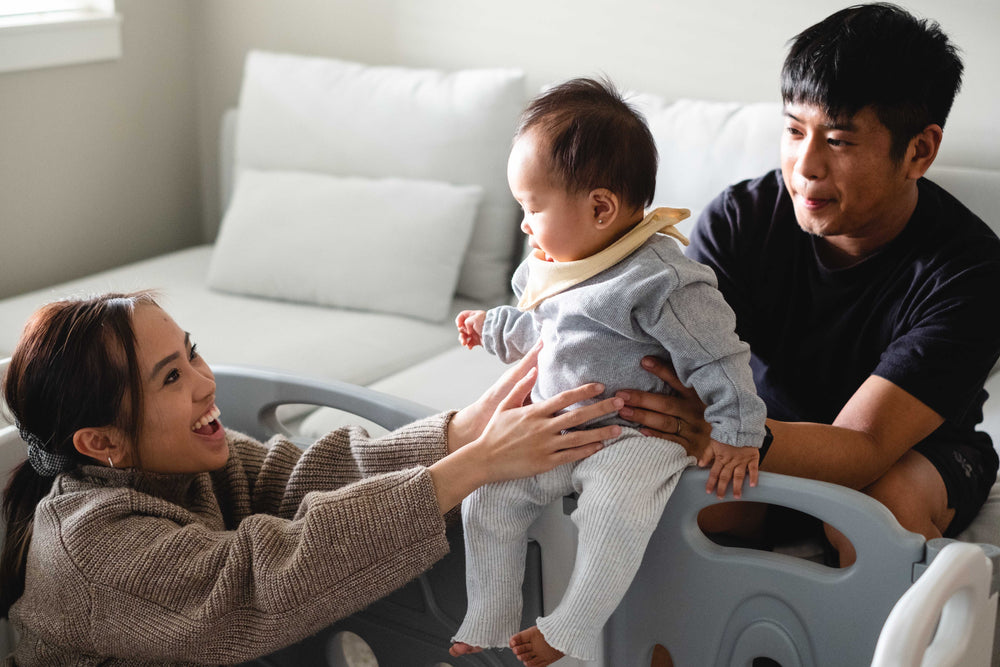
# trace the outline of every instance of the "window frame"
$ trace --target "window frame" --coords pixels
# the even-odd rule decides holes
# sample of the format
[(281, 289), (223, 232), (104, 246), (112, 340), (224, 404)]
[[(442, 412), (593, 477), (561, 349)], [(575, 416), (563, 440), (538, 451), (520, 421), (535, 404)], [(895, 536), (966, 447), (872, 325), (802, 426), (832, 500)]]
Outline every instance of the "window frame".
[[(0, 73), (21, 71), (119, 59), (123, 52), (121, 35), (122, 17), (116, 13), (113, 0), (56, 0), (48, 5), (42, 0), (31, 0), (31, 7), (37, 11), (23, 13), (26, 3), (13, 0), (0, 0)], [(61, 8), (52, 8), (57, 3)]]

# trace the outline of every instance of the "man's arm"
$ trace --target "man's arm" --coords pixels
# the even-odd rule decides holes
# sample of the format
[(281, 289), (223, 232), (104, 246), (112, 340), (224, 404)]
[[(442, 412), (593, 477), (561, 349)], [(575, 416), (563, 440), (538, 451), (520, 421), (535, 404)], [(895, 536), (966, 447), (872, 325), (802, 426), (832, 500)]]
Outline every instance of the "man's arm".
[[(864, 488), (883, 475), (902, 455), (943, 423), (943, 418), (909, 393), (881, 377), (871, 375), (854, 394), (831, 425), (814, 423), (766, 421), (774, 436), (774, 440), (761, 466), (762, 470), (821, 480), (859, 489)], [(693, 390), (685, 389), (671, 396), (629, 390), (621, 416), (644, 425), (648, 434), (684, 440), (694, 449), (704, 445), (696, 440), (709, 438), (711, 428), (704, 419), (704, 405)], [(672, 370), (659, 359), (647, 369), (677, 389), (680, 384)]]
[(761, 469), (831, 482), (861, 490), (884, 475), (903, 454), (938, 428), (945, 421), (939, 414), (907, 392), (884, 378), (872, 375), (863, 383), (840, 412), (832, 425), (768, 421), (775, 438)]

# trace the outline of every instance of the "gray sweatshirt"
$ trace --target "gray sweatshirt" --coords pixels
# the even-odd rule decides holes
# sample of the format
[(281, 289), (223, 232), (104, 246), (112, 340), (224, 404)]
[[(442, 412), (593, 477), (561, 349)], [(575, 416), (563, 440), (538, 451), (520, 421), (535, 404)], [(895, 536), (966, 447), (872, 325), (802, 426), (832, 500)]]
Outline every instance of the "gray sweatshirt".
[[(750, 348), (735, 334), (735, 316), (718, 289), (713, 270), (685, 257), (674, 240), (658, 233), (623, 260), (592, 277), (542, 301), (527, 313), (507, 305), (488, 310), (482, 336), (484, 348), (507, 363), (522, 357), (540, 337), (545, 341), (539, 357), (538, 378), (531, 398), (536, 402), (587, 382), (602, 382), (607, 388), (599, 400), (623, 389), (668, 393), (668, 386), (639, 365), (646, 355), (658, 356), (672, 364), (683, 385), (692, 386), (707, 406), (704, 418), (712, 425), (712, 439), (730, 445), (759, 447), (764, 436), (765, 405), (756, 393), (749, 362)], [(528, 279), (530, 259), (519, 265), (512, 281), (515, 294), (520, 298)], [(602, 422), (635, 425), (613, 415)]]

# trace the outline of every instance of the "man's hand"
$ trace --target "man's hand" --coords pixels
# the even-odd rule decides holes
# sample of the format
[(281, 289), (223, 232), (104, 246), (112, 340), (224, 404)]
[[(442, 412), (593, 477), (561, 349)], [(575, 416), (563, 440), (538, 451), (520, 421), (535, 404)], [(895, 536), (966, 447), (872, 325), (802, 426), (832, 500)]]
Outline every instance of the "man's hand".
[(625, 400), (625, 407), (619, 411), (620, 416), (643, 426), (640, 430), (643, 434), (670, 440), (683, 445), (688, 453), (701, 461), (709, 454), (711, 427), (704, 419), (705, 405), (694, 390), (682, 384), (671, 367), (662, 361), (653, 357), (645, 357), (642, 361), (642, 367), (667, 383), (673, 390), (674, 394), (662, 394), (632, 390), (621, 391), (615, 394)]
[(744, 481), (749, 477), (749, 487), (757, 486), (758, 477), (759, 449), (752, 447), (737, 447), (710, 440), (710, 446), (707, 450), (706, 456), (698, 460), (699, 466), (704, 467), (711, 462), (711, 469), (705, 491), (710, 494), (714, 491), (719, 498), (724, 498), (728, 487), (731, 481), (733, 486), (733, 497), (737, 499), (741, 498)]
[(482, 338), (481, 336), (486, 314), (485, 311), (479, 310), (472, 311), (468, 310), (460, 313), (456, 319), (456, 324), (459, 334), (459, 340), (462, 345), (469, 349), (482, 344)]

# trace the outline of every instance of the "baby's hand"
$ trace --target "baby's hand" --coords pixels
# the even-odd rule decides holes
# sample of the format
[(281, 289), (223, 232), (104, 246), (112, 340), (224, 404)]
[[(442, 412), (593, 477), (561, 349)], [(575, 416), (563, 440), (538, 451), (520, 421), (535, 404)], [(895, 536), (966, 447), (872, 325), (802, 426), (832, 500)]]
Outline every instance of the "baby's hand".
[(469, 349), (482, 344), (482, 331), (486, 315), (485, 311), (479, 310), (473, 311), (462, 311), (456, 319), (456, 324), (459, 334), (459, 340), (462, 345)]
[(741, 497), (744, 480), (749, 476), (749, 487), (757, 486), (758, 476), (759, 450), (753, 447), (736, 447), (718, 442), (713, 439), (709, 441), (713, 456), (712, 466), (706, 488), (707, 493), (715, 492), (720, 499), (724, 497), (731, 480), (733, 485), (733, 497), (737, 499)]

